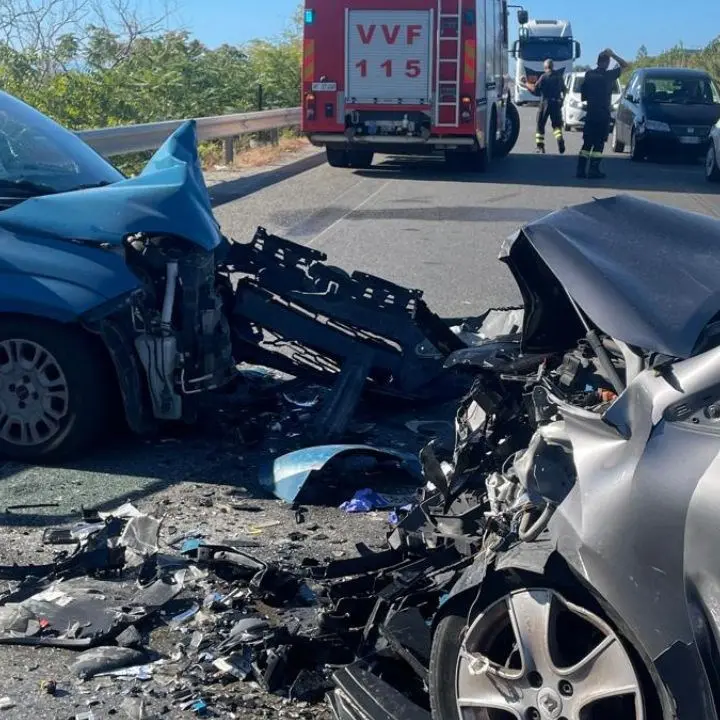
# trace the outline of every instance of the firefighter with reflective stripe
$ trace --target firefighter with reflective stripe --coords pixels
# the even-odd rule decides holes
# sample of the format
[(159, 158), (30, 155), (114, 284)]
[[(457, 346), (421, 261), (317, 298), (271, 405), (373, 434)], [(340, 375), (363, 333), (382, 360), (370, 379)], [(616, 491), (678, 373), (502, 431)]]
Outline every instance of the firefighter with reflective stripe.
[[(586, 72), (581, 91), (582, 100), (586, 103), (586, 114), (583, 135), (583, 145), (578, 159), (577, 178), (603, 179), (605, 175), (600, 169), (604, 146), (609, 136), (612, 119), (612, 94), (615, 84), (628, 64), (609, 48), (599, 54), (596, 68)], [(608, 70), (611, 58), (618, 64), (616, 68)]]
[(562, 103), (564, 98), (565, 88), (563, 78), (563, 72), (554, 72), (554, 64), (551, 59), (547, 59), (544, 64), (544, 72), (535, 83), (528, 83), (525, 78), (521, 78), (521, 85), (540, 98), (541, 100), (537, 115), (536, 138), (537, 153), (545, 154), (545, 129), (549, 118), (561, 154), (565, 153), (565, 143), (562, 128)]

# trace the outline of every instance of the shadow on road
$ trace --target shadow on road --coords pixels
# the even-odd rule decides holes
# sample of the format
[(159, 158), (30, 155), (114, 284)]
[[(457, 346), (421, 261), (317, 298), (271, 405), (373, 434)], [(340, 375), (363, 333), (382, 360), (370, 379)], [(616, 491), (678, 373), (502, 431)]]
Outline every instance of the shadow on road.
[(375, 165), (368, 170), (356, 171), (356, 175), (362, 177), (426, 181), (513, 184), (527, 186), (562, 187), (594, 187), (620, 191), (650, 191), (697, 194), (720, 195), (720, 185), (709, 184), (705, 179), (702, 164), (678, 161), (666, 162), (649, 161), (640, 163), (633, 163), (628, 156), (608, 153), (603, 157), (603, 170), (608, 176), (603, 180), (582, 180), (575, 177), (577, 156), (573, 154), (562, 156), (551, 153), (545, 156), (527, 153), (513, 153), (508, 157), (493, 164), (487, 173), (461, 172), (449, 169), (441, 158), (420, 158), (392, 157)]
[(288, 179), (319, 166), (325, 162), (325, 155), (321, 153), (315, 153), (286, 165), (225, 182), (218, 183), (209, 188), (210, 197), (214, 207), (218, 207), (241, 198)]
[[(348, 216), (346, 208), (329, 206), (324, 208), (321, 216), (312, 218), (294, 229), (295, 237), (312, 236), (326, 228), (329, 224), (346, 215), (348, 220), (353, 222), (383, 220), (398, 220), (438, 222), (515, 222), (523, 224), (534, 220), (541, 216), (552, 212), (552, 210), (517, 207), (467, 206), (437, 206), (430, 201), (422, 207), (398, 207), (394, 208), (370, 207), (355, 210)], [(273, 221), (278, 224), (287, 224), (294, 216), (281, 212), (273, 214)]]

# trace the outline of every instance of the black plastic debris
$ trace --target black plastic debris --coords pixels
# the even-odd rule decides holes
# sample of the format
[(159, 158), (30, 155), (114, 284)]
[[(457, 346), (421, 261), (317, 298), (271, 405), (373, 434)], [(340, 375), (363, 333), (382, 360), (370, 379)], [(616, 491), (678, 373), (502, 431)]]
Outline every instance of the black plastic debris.
[(117, 636), (115, 640), (118, 646), (128, 648), (139, 648), (142, 644), (142, 636), (134, 625), (130, 625)]
[(429, 712), (411, 701), (407, 696), (377, 676), (358, 665), (353, 665), (334, 673), (333, 680), (336, 690), (329, 697), (333, 714), (337, 720), (432, 720)]
[(142, 652), (127, 647), (101, 646), (84, 652), (74, 661), (70, 667), (71, 672), (82, 679), (89, 679), (97, 675), (143, 663), (146, 659), (146, 655)]

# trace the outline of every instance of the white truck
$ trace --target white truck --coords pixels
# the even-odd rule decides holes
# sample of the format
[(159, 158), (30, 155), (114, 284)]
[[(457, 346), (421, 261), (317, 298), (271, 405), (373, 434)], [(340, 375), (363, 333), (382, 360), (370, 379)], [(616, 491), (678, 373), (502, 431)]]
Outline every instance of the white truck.
[(580, 43), (573, 39), (571, 24), (565, 20), (529, 20), (526, 13), (518, 12), (519, 26), (519, 39), (514, 42), (511, 52), (516, 64), (514, 88), (514, 104), (519, 105), (538, 102), (538, 98), (521, 85), (522, 78), (533, 83), (543, 72), (544, 60), (553, 59), (555, 70), (570, 74), (573, 68), (573, 62), (580, 56), (581, 50)]

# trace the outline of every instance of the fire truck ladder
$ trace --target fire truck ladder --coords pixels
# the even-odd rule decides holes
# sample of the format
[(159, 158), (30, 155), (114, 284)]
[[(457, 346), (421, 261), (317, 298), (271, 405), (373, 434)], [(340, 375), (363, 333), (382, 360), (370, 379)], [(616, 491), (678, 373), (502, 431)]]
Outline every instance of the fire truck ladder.
[[(438, 0), (437, 55), (436, 82), (435, 125), (439, 127), (457, 127), (459, 123), (459, 104), (461, 61), (461, 0)], [(454, 107), (454, 122), (440, 122), (441, 116), (441, 107)], [(442, 81), (441, 68), (450, 64), (454, 65), (454, 80)], [(443, 101), (443, 88), (454, 87), (454, 102)], [(451, 43), (455, 43), (455, 52), (453, 57), (451, 51)], [(444, 28), (450, 29), (454, 28), (455, 32), (444, 33)]]

